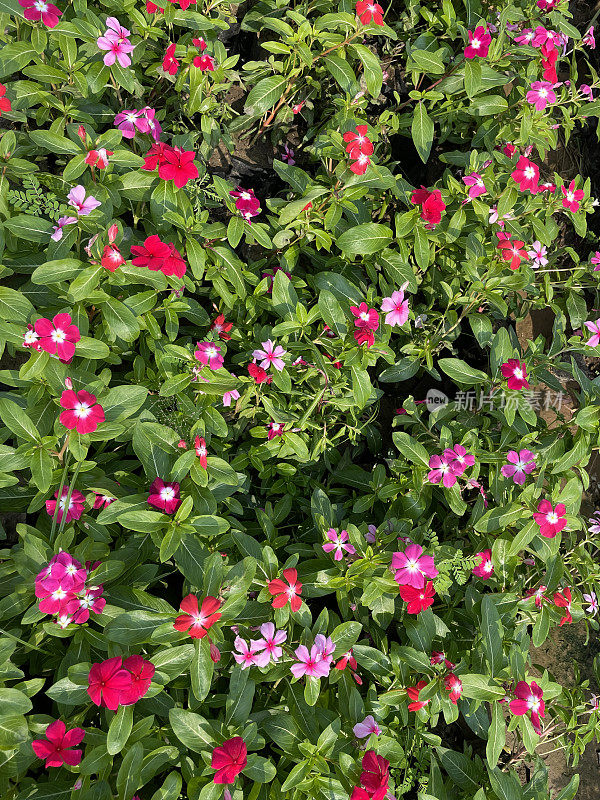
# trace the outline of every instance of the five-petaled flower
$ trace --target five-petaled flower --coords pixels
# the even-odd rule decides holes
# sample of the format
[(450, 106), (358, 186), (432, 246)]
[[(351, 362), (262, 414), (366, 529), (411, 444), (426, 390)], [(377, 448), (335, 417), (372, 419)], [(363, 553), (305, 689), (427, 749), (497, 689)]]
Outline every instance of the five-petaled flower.
[(535, 681), (531, 681), (531, 686), (524, 681), (519, 681), (515, 688), (515, 699), (510, 701), (509, 706), (511, 713), (518, 716), (522, 716), (529, 713), (534, 730), (538, 735), (541, 734), (541, 728), (540, 717), (545, 717), (545, 704), (543, 698), (543, 691)]
[(77, 727), (67, 731), (65, 723), (61, 720), (56, 720), (48, 725), (45, 732), (45, 739), (32, 740), (32, 747), (37, 757), (45, 761), (45, 767), (59, 767), (63, 765), (76, 766), (82, 761), (82, 749), (72, 749), (81, 743), (85, 736), (85, 729)]
[(497, 245), (497, 249), (501, 251), (500, 255), (503, 260), (507, 262), (511, 270), (515, 270), (519, 267), (522, 260), (528, 260), (529, 257), (527, 252), (524, 248), (524, 242), (519, 240), (512, 240), (510, 234), (497, 234), (500, 240)]
[(401, 598), (408, 604), (406, 609), (409, 614), (418, 614), (432, 605), (434, 601), (435, 591), (433, 584), (430, 580), (424, 587), (418, 588), (408, 585), (401, 586), (399, 591)]
[(561, 191), (563, 195), (562, 202), (562, 206), (566, 209), (574, 213), (578, 211), (580, 206), (580, 202), (584, 197), (584, 190), (575, 188), (575, 181), (572, 179), (568, 187), (561, 186)]
[(559, 626), (572, 623), (571, 607), (572, 599), (571, 589), (567, 587), (560, 592), (556, 592), (553, 597), (553, 602), (556, 607), (565, 609), (565, 614), (560, 621)]
[(394, 579), (400, 586), (410, 586), (420, 590), (426, 585), (426, 578), (434, 578), (438, 575), (438, 571), (435, 566), (433, 556), (423, 555), (424, 552), (422, 546), (415, 544), (409, 544), (406, 548), (404, 552), (395, 552), (392, 557), (391, 568), (395, 570)]
[(441, 220), (442, 213), (446, 208), (446, 204), (442, 201), (441, 191), (437, 189), (431, 191), (422, 185), (421, 188), (416, 190), (411, 194), (410, 201), (413, 205), (421, 205), (421, 219), (428, 223), (427, 227), (431, 228), (438, 224)]
[(72, 317), (67, 313), (61, 313), (54, 316), (51, 322), (48, 318), (39, 318), (34, 325), (34, 330), (37, 335), (38, 348), (58, 357), (62, 361), (66, 363), (70, 362), (75, 354), (76, 344), (80, 339), (81, 335), (78, 327), (72, 323)]
[(64, 13), (54, 5), (44, 0), (19, 0), (19, 5), (25, 9), (24, 14), (25, 19), (30, 21), (37, 22), (41, 20), (42, 24), (49, 28), (55, 28), (59, 21), (59, 17)]
[(484, 26), (477, 26), (474, 32), (468, 31), (469, 44), (464, 48), (464, 55), (466, 59), (472, 59), (476, 57), (487, 57), (492, 38), (490, 34)]
[(427, 685), (427, 681), (421, 680), (413, 687), (407, 687), (407, 693), (409, 698), (412, 702), (408, 704), (408, 711), (417, 711), (426, 706), (431, 700), (431, 698), (421, 701), (419, 698), (419, 693)]
[(157, 477), (151, 485), (148, 500), (149, 504), (164, 511), (165, 513), (170, 514), (175, 512), (181, 503), (179, 492), (179, 483), (175, 482), (171, 483), (166, 483), (161, 479)]
[(492, 553), (491, 549), (486, 549), (476, 554), (476, 556), (480, 558), (480, 562), (472, 571), (473, 574), (485, 580), (490, 579), (494, 571), (494, 567), (492, 561)]
[(383, 9), (381, 5), (371, 0), (359, 0), (356, 4), (356, 14), (362, 24), (366, 25), (372, 22), (377, 25), (384, 26), (383, 13)]
[(247, 766), (247, 748), (242, 737), (237, 736), (225, 741), (222, 745), (214, 748), (211, 761), (211, 767), (217, 771), (212, 781), (217, 784), (230, 784), (234, 783), (236, 776)]
[(221, 354), (221, 348), (214, 343), (215, 342), (198, 342), (196, 346), (197, 348), (194, 353), (194, 357), (202, 364), (212, 370), (217, 370), (223, 366), (224, 360), (223, 356)]
[(255, 349), (252, 354), (253, 358), (260, 361), (260, 367), (266, 371), (272, 366), (278, 371), (282, 371), (286, 365), (282, 357), (287, 353), (281, 345), (276, 345), (269, 339), (262, 343), (262, 349)]
[(527, 372), (525, 363), (521, 362), (517, 359), (510, 359), (501, 366), (501, 372), (503, 377), (507, 378), (507, 389), (518, 391), (530, 386), (527, 380)]
[(549, 500), (541, 500), (538, 506), (537, 512), (532, 515), (539, 526), (541, 536), (548, 538), (553, 538), (567, 526), (567, 520), (565, 516), (566, 510), (566, 506), (562, 503), (558, 503), (554, 508)]
[(537, 165), (524, 156), (521, 156), (518, 161), (511, 175), (512, 178), (519, 186), (520, 191), (529, 191), (533, 194), (537, 193), (539, 181), (539, 169)]
[(444, 686), (449, 692), (449, 698), (454, 705), (456, 705), (459, 698), (461, 697), (463, 689), (462, 683), (458, 677), (453, 673), (449, 673), (444, 679)]
[(597, 347), (600, 343), (600, 318), (595, 321), (585, 321), (584, 324), (587, 329), (593, 334), (587, 341), (586, 344), (591, 347)]
[[(60, 502), (58, 499), (59, 491), (57, 490), (54, 495), (55, 499), (46, 501), (46, 509), (48, 514), (54, 518), (55, 512), (58, 524), (61, 520), (66, 507), (66, 522), (79, 519), (83, 513), (85, 501), (85, 496), (77, 490), (73, 490), (67, 506), (67, 500), (70, 488), (69, 486), (64, 486), (62, 492)], [(58, 511), (56, 510), (58, 504)]]
[(513, 450), (509, 451), (507, 455), (508, 464), (501, 466), (501, 474), (505, 477), (511, 477), (515, 484), (521, 485), (525, 484), (526, 476), (532, 472), (536, 466), (534, 453), (525, 448), (517, 452)]
[(175, 629), (181, 632), (187, 632), (193, 639), (200, 639), (207, 635), (209, 629), (220, 619), (222, 615), (218, 610), (221, 604), (219, 600), (213, 596), (208, 596), (203, 599), (200, 606), (196, 595), (190, 593), (180, 602), (180, 609), (183, 613), (177, 616), (174, 626)]
[(99, 425), (105, 421), (105, 417), (103, 407), (97, 403), (96, 397), (85, 390), (76, 391), (66, 390), (61, 394), (60, 405), (64, 410), (60, 415), (60, 421), (68, 430), (76, 429), (79, 434), (86, 434), (95, 431)]
[(374, 733), (378, 737), (381, 733), (381, 729), (372, 715), (367, 715), (363, 721), (354, 725), (353, 729), (354, 735), (358, 738), (365, 738)]
[(84, 185), (79, 185), (72, 189), (67, 195), (70, 205), (76, 209), (76, 213), (80, 216), (86, 216), (93, 212), (97, 208), (102, 204), (92, 195), (86, 197), (86, 191)]
[(347, 530), (342, 530), (338, 533), (335, 529), (331, 528), (325, 534), (329, 541), (322, 546), (324, 551), (328, 553), (334, 551), (334, 560), (339, 561), (343, 559), (344, 551), (350, 555), (354, 555), (356, 551), (353, 545), (349, 543)]
[(548, 104), (553, 104), (557, 101), (557, 97), (553, 89), (553, 85), (547, 81), (534, 81), (531, 85), (530, 89), (526, 94), (526, 100), (538, 110), (544, 110)]
[(299, 610), (302, 602), (300, 597), (302, 585), (297, 579), (297, 573), (296, 569), (284, 569), (283, 576), (287, 584), (281, 579), (277, 578), (270, 581), (267, 586), (269, 592), (274, 598), (272, 602), (273, 608), (281, 608), (289, 602), (293, 613)]

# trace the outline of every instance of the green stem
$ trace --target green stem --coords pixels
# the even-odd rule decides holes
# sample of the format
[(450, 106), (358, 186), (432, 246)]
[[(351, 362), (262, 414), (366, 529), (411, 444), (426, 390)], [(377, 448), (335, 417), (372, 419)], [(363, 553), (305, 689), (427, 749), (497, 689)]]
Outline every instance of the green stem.
[[(54, 514), (53, 516), (52, 525), (50, 536), (50, 545), (52, 546), (54, 539), (60, 506), (62, 498), (62, 494), (65, 484), (71, 455), (70, 451), (68, 451), (65, 458), (65, 462), (61, 478), (61, 482), (59, 487), (57, 501)], [(66, 514), (63, 514), (63, 519), (65, 518)]]

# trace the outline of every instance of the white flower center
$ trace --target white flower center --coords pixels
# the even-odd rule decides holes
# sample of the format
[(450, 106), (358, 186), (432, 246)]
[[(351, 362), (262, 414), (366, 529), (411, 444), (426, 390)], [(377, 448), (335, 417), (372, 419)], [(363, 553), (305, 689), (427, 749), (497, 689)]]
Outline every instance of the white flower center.
[(548, 514), (546, 518), (549, 523), (552, 524), (556, 524), (558, 521), (558, 515), (554, 512), (552, 512)]
[(66, 337), (66, 332), (61, 329), (57, 328), (52, 332), (51, 337), (53, 341), (57, 343), (61, 343), (65, 341)]
[(160, 497), (164, 500), (172, 500), (175, 495), (175, 490), (171, 487), (164, 487), (160, 492)]
[(480, 45), (481, 47), (481, 42), (479, 39), (475, 38), (474, 38), (471, 43), (471, 45), (473, 48), (474, 49), (479, 49)]
[(91, 409), (87, 403), (77, 403), (74, 409), (74, 412), (77, 417), (85, 419), (91, 413)]

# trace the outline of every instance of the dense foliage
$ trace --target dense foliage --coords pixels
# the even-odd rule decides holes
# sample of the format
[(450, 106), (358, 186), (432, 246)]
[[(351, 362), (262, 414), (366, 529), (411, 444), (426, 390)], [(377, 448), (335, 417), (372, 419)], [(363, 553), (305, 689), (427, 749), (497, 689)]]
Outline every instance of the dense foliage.
[[(7, 800), (222, 800), (417, 798), (421, 800), (548, 800), (551, 796), (539, 748), (561, 747), (573, 764), (600, 730), (600, 712), (586, 675), (571, 689), (537, 666), (535, 652), (555, 628), (581, 622), (596, 636), (599, 518), (581, 515), (587, 464), (598, 443), (600, 388), (586, 357), (600, 355), (597, 238), (586, 227), (595, 207), (589, 180), (559, 163), (572, 138), (594, 129), (600, 110), (593, 19), (575, 28), (565, 0), (403, 2), (263, 0), (238, 6), (215, 0), (73, 0), (0, 0), (0, 221), (0, 382), (0, 505), (5, 527), (0, 574), (0, 794)], [(553, 314), (552, 333), (526, 341), (516, 325), (540, 308)], [(558, 797), (576, 796), (577, 775)]]

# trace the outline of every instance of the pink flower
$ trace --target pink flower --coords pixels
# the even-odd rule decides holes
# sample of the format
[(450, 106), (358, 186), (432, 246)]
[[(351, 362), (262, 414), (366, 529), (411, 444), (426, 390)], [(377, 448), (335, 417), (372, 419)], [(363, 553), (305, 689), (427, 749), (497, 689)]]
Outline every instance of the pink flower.
[(197, 596), (193, 594), (189, 594), (180, 602), (180, 610), (184, 612), (177, 617), (173, 627), (180, 632), (187, 631), (192, 638), (196, 639), (200, 639), (207, 635), (209, 629), (220, 619), (222, 615), (218, 610), (221, 605), (220, 601), (216, 598), (210, 595), (204, 598), (200, 607)]
[(232, 390), (228, 391), (223, 394), (223, 407), (230, 407), (232, 401), (240, 398), (239, 392), (236, 388)]
[(596, 596), (595, 592), (591, 591), (590, 594), (583, 594), (583, 600), (591, 604), (585, 609), (587, 613), (591, 615), (595, 615), (598, 611), (599, 605)]
[(175, 75), (179, 68), (180, 64), (175, 55), (176, 47), (176, 43), (172, 43), (168, 46), (163, 59), (162, 68), (164, 72), (171, 75)]
[(539, 267), (542, 267), (548, 264), (548, 259), (546, 258), (547, 248), (538, 241), (537, 240), (531, 245), (532, 249), (527, 251), (527, 254), (531, 260), (531, 267), (535, 269)]
[(377, 723), (372, 715), (367, 715), (363, 721), (356, 724), (353, 728), (354, 735), (358, 738), (365, 738), (373, 734), (377, 736), (381, 735), (381, 730)]
[(122, 656), (117, 656), (98, 663), (94, 663), (89, 672), (87, 693), (94, 704), (115, 711), (121, 703), (121, 698), (131, 692), (132, 674), (124, 668)]
[(595, 322), (589, 321), (584, 322), (584, 324), (593, 335), (587, 340), (587, 345), (591, 347), (597, 347), (600, 343), (600, 319), (597, 319)]
[(197, 48), (199, 49), (202, 54), (205, 50), (206, 50), (208, 45), (207, 44), (205, 40), (201, 37), (201, 38), (192, 40), (192, 44)]
[(69, 620), (75, 624), (82, 624), (88, 621), (90, 616), (90, 612), (97, 614), (101, 614), (106, 604), (106, 600), (102, 596), (103, 590), (103, 586), (85, 588), (77, 597), (70, 598), (66, 605), (66, 612), (73, 618)]
[(230, 784), (234, 783), (236, 776), (247, 766), (247, 748), (242, 737), (238, 736), (225, 741), (222, 746), (214, 748), (212, 755), (211, 766), (213, 769), (217, 770), (213, 780), (217, 784)]
[(547, 586), (542, 585), (537, 589), (529, 589), (525, 594), (525, 598), (534, 597), (534, 601), (535, 605), (538, 609), (542, 608), (543, 600), (549, 601), (548, 600), (544, 593), (547, 589)]
[(550, 501), (546, 500), (541, 500), (538, 506), (538, 511), (532, 515), (540, 528), (540, 534), (546, 538), (553, 538), (567, 526), (567, 520), (565, 516), (566, 510), (566, 506), (560, 502), (554, 509)]
[(477, 173), (472, 173), (462, 178), (462, 179), (466, 186), (469, 187), (468, 192), (468, 198), (473, 199), (485, 193), (486, 189), (482, 176)]
[(427, 577), (434, 578), (438, 575), (438, 570), (435, 568), (433, 556), (423, 555), (423, 549), (420, 545), (414, 544), (409, 544), (404, 552), (394, 552), (390, 566), (395, 570), (394, 579), (400, 586), (408, 585), (417, 589), (421, 589), (425, 586)]
[(179, 494), (179, 483), (166, 483), (157, 477), (153, 482), (150, 488), (150, 493), (148, 499), (148, 503), (153, 506), (162, 510), (168, 514), (174, 513), (181, 504), (181, 500)]
[(544, 110), (547, 105), (555, 103), (557, 100), (552, 84), (546, 81), (534, 81), (526, 95), (527, 102), (533, 105), (539, 111)]
[(275, 663), (282, 657), (283, 651), (281, 644), (286, 641), (287, 637), (286, 631), (280, 630), (276, 631), (274, 624), (270, 622), (260, 625), (260, 631), (262, 638), (252, 643), (256, 650), (263, 649), (268, 653), (270, 659)]
[(501, 473), (504, 477), (512, 477), (514, 484), (523, 485), (526, 479), (526, 475), (530, 474), (536, 466), (534, 453), (526, 449), (523, 449), (518, 452), (512, 450), (508, 452), (507, 457), (508, 464), (502, 466)]
[(61, 240), (63, 236), (63, 227), (67, 225), (73, 224), (77, 222), (77, 218), (70, 216), (63, 216), (58, 219), (57, 223), (54, 227), (54, 231), (51, 235), (51, 239), (57, 242)]
[(237, 652), (233, 652), (234, 659), (241, 666), (242, 670), (253, 666), (263, 667), (267, 666), (270, 660), (270, 656), (269, 652), (259, 647), (257, 641), (251, 641), (249, 646), (245, 640), (238, 636), (234, 642), (234, 646)]
[(446, 448), (443, 453), (443, 457), (450, 465), (452, 472), (458, 477), (462, 476), (466, 469), (475, 464), (475, 458), (472, 454), (468, 453), (462, 445), (459, 444), (454, 446), (454, 448)]
[(282, 371), (285, 367), (285, 363), (282, 358), (287, 352), (280, 345), (276, 345), (269, 339), (262, 343), (263, 350), (257, 349), (252, 354), (254, 359), (260, 360), (260, 367), (267, 371), (271, 365), (278, 371)]
[(431, 191), (422, 185), (421, 188), (416, 190), (411, 194), (410, 201), (413, 205), (421, 205), (421, 218), (429, 224), (425, 227), (432, 228), (441, 221), (442, 212), (447, 208), (441, 197), (441, 191), (436, 189)]
[(86, 191), (83, 185), (78, 185), (71, 190), (67, 196), (70, 204), (75, 208), (78, 215), (81, 216), (87, 216), (102, 204), (97, 199), (92, 196), (86, 197)]
[(291, 671), (296, 678), (306, 676), (319, 678), (328, 676), (330, 671), (330, 665), (323, 657), (317, 646), (314, 643), (309, 653), (307, 646), (301, 645), (296, 649), (295, 654), (297, 661), (290, 667)]
[(449, 698), (454, 705), (457, 705), (457, 700), (461, 697), (463, 689), (461, 680), (454, 674), (450, 673), (445, 677), (444, 682), (445, 687), (450, 693)]
[[(74, 490), (71, 495), (68, 506), (66, 509), (66, 521), (67, 523), (74, 519), (77, 520), (82, 516), (84, 510), (85, 498), (81, 492)], [(60, 523), (66, 506), (66, 502), (69, 491), (69, 487), (64, 485), (62, 493), (61, 499), (58, 503), (57, 522)], [(55, 500), (46, 500), (46, 509), (48, 514), (53, 517), (55, 513), (58, 499), (58, 490), (54, 494)]]
[(343, 530), (338, 533), (335, 529), (331, 528), (327, 531), (326, 536), (330, 541), (322, 546), (325, 552), (329, 553), (335, 550), (334, 560), (339, 561), (343, 559), (344, 551), (349, 554), (352, 555), (356, 553), (355, 547), (348, 542), (348, 534), (346, 530)]
[(442, 482), (444, 487), (449, 488), (453, 486), (457, 481), (457, 477), (450, 463), (446, 457), (438, 455), (432, 455), (429, 460), (430, 471), (427, 478), (430, 483), (437, 484)]
[(511, 175), (512, 179), (519, 185), (520, 192), (528, 190), (534, 195), (538, 190), (539, 176), (539, 169), (537, 165), (524, 156), (521, 156), (518, 161)]
[(158, 168), (158, 174), (161, 179), (166, 181), (173, 180), (175, 186), (181, 188), (186, 185), (188, 181), (198, 178), (198, 170), (194, 163), (195, 151), (185, 151), (178, 147), (165, 150), (163, 159)]
[(543, 691), (533, 680), (530, 686), (524, 681), (519, 681), (516, 686), (515, 691), (516, 698), (510, 701), (509, 706), (511, 713), (515, 715), (520, 716), (530, 713), (533, 726), (536, 733), (541, 734), (541, 730), (540, 717), (544, 718), (545, 712), (545, 705), (543, 699)]
[(579, 201), (583, 199), (584, 195), (584, 191), (580, 189), (575, 189), (575, 181), (571, 180), (569, 187), (561, 186), (561, 191), (564, 196), (562, 200), (562, 206), (574, 213), (578, 211), (580, 205)]
[(109, 160), (109, 156), (114, 154), (112, 151), (107, 151), (104, 147), (97, 150), (93, 149), (89, 151), (85, 159), (85, 163), (91, 166), (95, 166), (99, 169), (104, 169), (108, 166)]
[(134, 137), (136, 130), (142, 133), (147, 133), (151, 130), (146, 117), (142, 110), (124, 110), (116, 115), (114, 120), (114, 124), (122, 133), (124, 138), (130, 139)]
[(384, 26), (383, 13), (383, 9), (381, 5), (371, 0), (358, 0), (356, 4), (356, 15), (364, 26), (372, 22), (377, 25)]
[(589, 47), (591, 49), (595, 49), (596, 45), (594, 35), (594, 28), (595, 27), (591, 26), (584, 36), (582, 40), (582, 44)]
[(158, 235), (154, 234), (146, 238), (143, 245), (131, 245), (132, 262), (134, 266), (146, 267), (152, 271), (160, 271), (167, 276), (173, 275), (182, 278), (186, 271), (186, 263), (179, 252), (172, 243), (163, 242)]
[(594, 267), (594, 271), (599, 271), (600, 269), (600, 251), (596, 251), (592, 257), (590, 259), (590, 263), (595, 265)]
[(121, 67), (126, 68), (131, 64), (131, 59), (128, 54), (134, 50), (134, 46), (130, 43), (129, 39), (130, 31), (120, 25), (117, 19), (113, 17), (109, 17), (106, 21), (107, 28), (105, 34), (97, 39), (98, 48), (107, 52), (103, 59), (106, 66), (112, 66), (117, 60)]
[(77, 592), (83, 589), (87, 576), (87, 572), (80, 562), (73, 558), (70, 554), (65, 551), (61, 551), (51, 559), (46, 568), (39, 573), (36, 577), (36, 596), (41, 597), (45, 596), (43, 592), (38, 593), (38, 584), (44, 587), (47, 580), (53, 580), (59, 582), (66, 591)]
[(61, 395), (60, 404), (65, 410), (60, 415), (60, 422), (70, 430), (75, 429), (81, 434), (86, 434), (95, 431), (99, 425), (105, 421), (104, 411), (101, 405), (97, 404), (95, 396), (84, 390), (77, 392), (66, 390)]
[(527, 380), (527, 374), (525, 362), (521, 362), (517, 359), (510, 359), (501, 366), (501, 372), (503, 376), (508, 379), (507, 384), (507, 389), (517, 391), (530, 386)]
[(432, 582), (427, 582), (423, 588), (418, 588), (408, 585), (401, 586), (399, 592), (401, 597), (407, 604), (407, 612), (410, 614), (418, 614), (423, 610), (428, 608), (434, 603), (435, 590)]
[(474, 32), (468, 31), (469, 43), (464, 50), (464, 55), (466, 59), (472, 59), (476, 57), (487, 57), (492, 38), (484, 26), (477, 26)]
[(207, 469), (207, 451), (205, 439), (196, 435), (194, 443), (195, 452), (199, 460), (200, 465), (203, 469)]
[(223, 356), (221, 354), (221, 348), (214, 343), (204, 341), (206, 342), (198, 342), (196, 351), (194, 353), (194, 357), (202, 364), (209, 367), (210, 370), (217, 370), (223, 366), (224, 360)]
[(42, 317), (36, 321), (34, 326), (35, 332), (39, 338), (39, 347), (37, 348), (56, 356), (65, 363), (71, 362), (75, 352), (75, 346), (81, 337), (78, 327), (72, 323), (72, 317), (66, 313), (61, 313), (53, 317), (52, 322), (48, 319)]
[(270, 441), (275, 438), (283, 435), (285, 426), (284, 423), (270, 422), (267, 427), (267, 433), (269, 442)]
[(514, 41), (519, 44), (523, 45), (527, 45), (532, 43), (534, 37), (534, 33), (532, 29), (526, 28), (520, 33), (515, 37)]
[(478, 577), (480, 577), (485, 580), (489, 579), (492, 575), (494, 571), (494, 567), (491, 559), (492, 555), (491, 549), (487, 549), (476, 554), (481, 560), (480, 564), (473, 569), (472, 573)]
[(350, 306), (350, 310), (356, 318), (354, 324), (356, 328), (374, 331), (378, 329), (379, 325), (379, 316), (376, 309), (370, 309), (364, 301), (358, 307), (354, 306)]
[(214, 71), (215, 67), (215, 59), (211, 56), (207, 54), (202, 55), (194, 57), (193, 62), (193, 66), (197, 68), (202, 72), (207, 71)]
[(56, 720), (48, 725), (45, 732), (46, 739), (32, 741), (32, 747), (37, 757), (45, 760), (45, 767), (59, 767), (63, 765), (76, 766), (82, 761), (82, 749), (74, 750), (70, 749), (81, 743), (85, 736), (85, 729), (76, 727), (67, 732), (65, 723), (60, 720)]
[(36, 22), (41, 20), (43, 25), (49, 28), (55, 28), (59, 21), (59, 17), (63, 14), (56, 6), (43, 0), (19, 0), (19, 5), (25, 9), (24, 14), (25, 19)]
[(404, 298), (404, 290), (406, 284), (399, 290), (394, 291), (390, 297), (383, 298), (381, 307), (381, 311), (386, 314), (385, 323), (393, 327), (405, 324), (409, 316), (409, 310), (408, 299)]
[(235, 191), (230, 191), (229, 193), (235, 200), (235, 208), (248, 220), (252, 217), (260, 214), (260, 201), (256, 197), (252, 189), (246, 190), (239, 185)]

